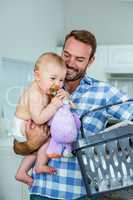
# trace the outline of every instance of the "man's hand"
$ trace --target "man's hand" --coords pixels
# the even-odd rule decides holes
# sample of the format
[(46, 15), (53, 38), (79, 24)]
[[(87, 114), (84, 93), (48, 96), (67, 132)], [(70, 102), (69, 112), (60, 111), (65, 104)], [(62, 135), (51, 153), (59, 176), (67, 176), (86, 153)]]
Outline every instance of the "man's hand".
[(19, 142), (15, 140), (14, 141), (14, 147), (13, 147), (16, 154), (24, 155), (28, 155), (36, 151), (40, 148), (40, 146), (46, 142), (50, 135), (49, 129), (47, 124), (46, 124), (39, 126), (36, 125), (30, 122), (28, 122), (26, 126), (26, 130), (27, 140), (26, 142)]

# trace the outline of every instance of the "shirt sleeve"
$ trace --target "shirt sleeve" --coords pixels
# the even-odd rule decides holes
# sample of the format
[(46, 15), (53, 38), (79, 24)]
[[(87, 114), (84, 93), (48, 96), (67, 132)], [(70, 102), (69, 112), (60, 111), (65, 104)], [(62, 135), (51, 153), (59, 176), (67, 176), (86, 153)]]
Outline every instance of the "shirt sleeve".
[(122, 103), (121, 104), (112, 106), (106, 109), (107, 113), (108, 114), (115, 118), (122, 120), (128, 120), (126, 119), (130, 120), (133, 119), (133, 101), (125, 102), (126, 101), (132, 98), (127, 97), (129, 96), (127, 95), (121, 91), (114, 87), (108, 87), (108, 90), (106, 94), (107, 95), (106, 98), (107, 102), (106, 100), (106, 105), (110, 104), (114, 104), (118, 102), (124, 102)]

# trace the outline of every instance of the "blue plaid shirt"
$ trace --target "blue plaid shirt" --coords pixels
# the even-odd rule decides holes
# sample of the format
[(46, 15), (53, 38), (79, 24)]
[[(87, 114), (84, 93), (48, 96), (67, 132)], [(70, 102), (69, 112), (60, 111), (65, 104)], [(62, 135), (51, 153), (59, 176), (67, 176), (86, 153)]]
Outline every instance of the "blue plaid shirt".
[[(51, 159), (47, 165), (57, 168), (57, 175), (43, 174), (36, 174), (33, 170), (33, 174), (34, 183), (30, 189), (30, 193), (47, 197), (55, 199), (59, 199), (72, 200), (81, 197), (86, 194), (84, 185), (77, 160), (76, 157), (68, 158), (62, 158), (56, 159)], [(89, 111), (97, 107), (106, 105), (121, 101), (127, 100), (129, 98), (120, 91), (115, 88), (111, 86), (107, 83), (90, 78), (86, 75), (82, 80), (77, 88), (71, 95), (72, 100), (77, 106), (76, 110), (72, 111), (77, 113), (80, 118), (86, 111)], [(112, 117), (123, 120), (126, 119), (133, 119), (133, 103), (129, 102), (131, 103), (127, 103), (107, 108), (101, 111), (93, 112), (89, 114), (85, 117), (83, 125), (85, 133), (89, 135), (95, 134), (104, 129), (108, 118)]]

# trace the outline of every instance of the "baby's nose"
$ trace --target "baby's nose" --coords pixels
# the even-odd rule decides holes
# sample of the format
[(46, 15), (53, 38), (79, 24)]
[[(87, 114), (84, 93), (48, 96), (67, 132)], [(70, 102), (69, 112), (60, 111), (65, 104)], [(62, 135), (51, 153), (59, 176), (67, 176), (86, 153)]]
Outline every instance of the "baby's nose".
[(61, 86), (60, 81), (56, 80), (55, 83), (56, 87), (59, 88), (60, 88), (60, 84)]
[(56, 82), (55, 85), (55, 90), (59, 90), (61, 87), (60, 83), (58, 82)]

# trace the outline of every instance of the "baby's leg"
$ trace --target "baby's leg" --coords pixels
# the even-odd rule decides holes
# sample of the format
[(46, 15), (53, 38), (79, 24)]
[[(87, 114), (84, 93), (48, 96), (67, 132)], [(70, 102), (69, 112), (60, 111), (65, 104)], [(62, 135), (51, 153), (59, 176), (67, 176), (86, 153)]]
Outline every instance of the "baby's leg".
[(38, 151), (37, 156), (35, 168), (36, 173), (49, 173), (53, 174), (56, 173), (56, 169), (52, 167), (50, 167), (47, 165), (48, 161), (48, 157), (47, 154), (46, 154), (49, 143), (49, 141), (48, 141), (43, 145), (42, 145)]
[(22, 161), (17, 172), (16, 177), (15, 175), (16, 180), (20, 181), (27, 184), (29, 186), (31, 186), (33, 181), (32, 177), (28, 175), (28, 171), (32, 168), (32, 166), (36, 159), (36, 154), (32, 154), (27, 156), (22, 160)]

